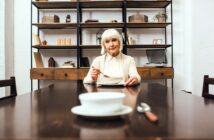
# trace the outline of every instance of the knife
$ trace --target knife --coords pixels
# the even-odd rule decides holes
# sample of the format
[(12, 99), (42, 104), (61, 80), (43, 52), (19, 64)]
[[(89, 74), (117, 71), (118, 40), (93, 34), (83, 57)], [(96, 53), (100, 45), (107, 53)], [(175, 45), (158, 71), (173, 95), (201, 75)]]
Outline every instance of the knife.
[(138, 107), (137, 106), (137, 111), (140, 113), (144, 113), (145, 115), (149, 120), (149, 121), (153, 122), (157, 122), (158, 121), (158, 117), (153, 113), (151, 111), (151, 107), (147, 104), (143, 102), (142, 101)]

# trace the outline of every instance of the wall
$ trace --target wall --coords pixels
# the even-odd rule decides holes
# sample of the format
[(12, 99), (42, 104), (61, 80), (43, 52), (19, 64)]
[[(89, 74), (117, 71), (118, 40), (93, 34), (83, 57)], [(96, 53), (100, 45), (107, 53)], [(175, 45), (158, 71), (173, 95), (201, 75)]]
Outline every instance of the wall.
[(31, 31), (30, 32), (31, 26), (30, 27), (31, 23), (31, 1), (29, 0), (14, 0), (14, 51), (15, 61), (14, 66), (15, 70), (14, 72), (16, 77), (17, 87), (18, 94), (22, 94), (30, 91), (31, 89), (30, 72), (31, 56), (30, 58), (31, 53), (30, 49)]
[[(0, 79), (4, 79), (14, 75), (14, 53), (14, 47), (13, 43), (14, 40), (13, 31), (14, 33), (13, 22), (13, 0), (3, 0), (1, 1), (0, 2), (0, 16), (2, 20), (1, 19), (0, 32), (1, 43), (0, 46)], [(1, 88), (1, 90), (3, 93), (7, 93), (9, 92), (9, 88), (5, 88), (7, 90), (4, 90), (4, 88)]]
[[(175, 61), (174, 59), (175, 67), (175, 88), (178, 93), (182, 89), (186, 90), (191, 91), (196, 95), (201, 96), (202, 92), (203, 77), (206, 73), (214, 78), (214, 60), (213, 62), (214, 56), (213, 54), (214, 50), (213, 39), (214, 33), (214, 29), (211, 27), (214, 23), (214, 19), (212, 18), (214, 10), (213, 8), (214, 2), (213, 0), (206, 0), (206, 2), (199, 0), (174, 0), (174, 4), (176, 8), (174, 8), (174, 12), (175, 12), (174, 16), (175, 22), (174, 26), (175, 40), (174, 45), (175, 43), (174, 49), (175, 47), (174, 55)], [(211, 92), (213, 89), (211, 86)]]
[[(5, 24), (4, 22), (5, 16), (4, 17), (5, 13), (5, 5), (4, 1), (0, 1), (0, 20), (1, 18), (0, 23), (0, 41), (1, 39), (0, 44), (0, 79), (4, 79), (5, 77), (5, 68), (4, 70), (5, 64), (4, 60), (5, 52), (4, 54), (5, 46), (4, 48), (5, 44), (5, 35), (4, 37), (5, 30), (5, 26), (4, 28)], [(2, 88), (0, 88), (0, 97), (4, 96), (5, 90)]]
[(181, 92), (181, 90), (193, 91), (192, 90), (192, 40), (192, 0), (173, 0), (173, 21), (174, 27), (173, 25), (174, 43), (174, 71), (175, 69), (174, 86), (175, 92)]
[(14, 21), (14, 4), (13, 0), (5, 0), (5, 14), (6, 12), (5, 20), (6, 18), (5, 25), (5, 77), (8, 78), (12, 76), (14, 76), (14, 23), (13, 25)]
[(5, 44), (5, 35), (4, 37), (5, 29), (5, 18), (4, 14), (5, 16), (5, 10), (4, 12), (5, 8), (5, 4), (4, 1), (0, 1), (0, 20), (1, 18), (0, 25), (0, 41), (1, 39), (0, 44), (0, 79), (4, 79), (5, 77), (4, 78), (5, 72), (5, 68), (4, 70), (5, 64), (4, 60), (5, 53), (4, 55), (5, 46), (4, 48)]
[(193, 15), (192, 13), (193, 18), (192, 25), (193, 28), (192, 33), (193, 33), (192, 38), (193, 69), (192, 73), (193, 77), (193, 92), (197, 94), (197, 95), (201, 95), (202, 89), (203, 77), (206, 73), (207, 74), (211, 76), (214, 77), (214, 54), (213, 56), (214, 48), (213, 42), (214, 38), (214, 27), (213, 29), (214, 21), (213, 15), (214, 11), (213, 7), (214, 5), (214, 1), (212, 0), (206, 0), (206, 2), (199, 0), (194, 0), (194, 3), (192, 3), (193, 11)]

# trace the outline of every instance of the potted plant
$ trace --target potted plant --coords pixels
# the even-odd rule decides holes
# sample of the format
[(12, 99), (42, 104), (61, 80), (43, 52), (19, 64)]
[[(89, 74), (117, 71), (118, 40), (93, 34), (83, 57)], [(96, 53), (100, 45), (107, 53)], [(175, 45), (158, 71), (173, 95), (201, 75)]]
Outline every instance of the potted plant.
[(154, 18), (156, 19), (154, 20), (156, 20), (160, 23), (166, 22), (167, 18), (168, 18), (167, 13), (163, 12), (158, 12), (160, 13), (156, 14)]

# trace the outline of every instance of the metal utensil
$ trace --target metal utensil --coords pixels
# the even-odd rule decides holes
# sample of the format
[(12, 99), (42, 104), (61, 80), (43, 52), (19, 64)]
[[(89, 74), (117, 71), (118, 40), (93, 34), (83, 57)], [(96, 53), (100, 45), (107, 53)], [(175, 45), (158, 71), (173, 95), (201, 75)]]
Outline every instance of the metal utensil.
[[(109, 78), (111, 77), (105, 74), (101, 71), (100, 70), (100, 75), (101, 73), (104, 77)], [(95, 68), (93, 65), (92, 68), (96, 69), (98, 68)]]
[(149, 105), (143, 102), (142, 101), (138, 107), (137, 105), (137, 111), (140, 113), (144, 113), (147, 118), (152, 122), (157, 122), (158, 120), (158, 118), (155, 114), (151, 112), (151, 109)]

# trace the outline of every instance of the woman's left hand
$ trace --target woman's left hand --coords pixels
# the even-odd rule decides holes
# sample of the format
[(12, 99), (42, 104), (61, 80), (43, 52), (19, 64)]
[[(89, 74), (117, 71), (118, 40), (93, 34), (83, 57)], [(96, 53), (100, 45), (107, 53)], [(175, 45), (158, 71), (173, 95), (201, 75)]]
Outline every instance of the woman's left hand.
[(138, 83), (138, 81), (137, 77), (133, 76), (134, 77), (130, 77), (125, 83), (124, 86), (129, 86), (134, 85)]

